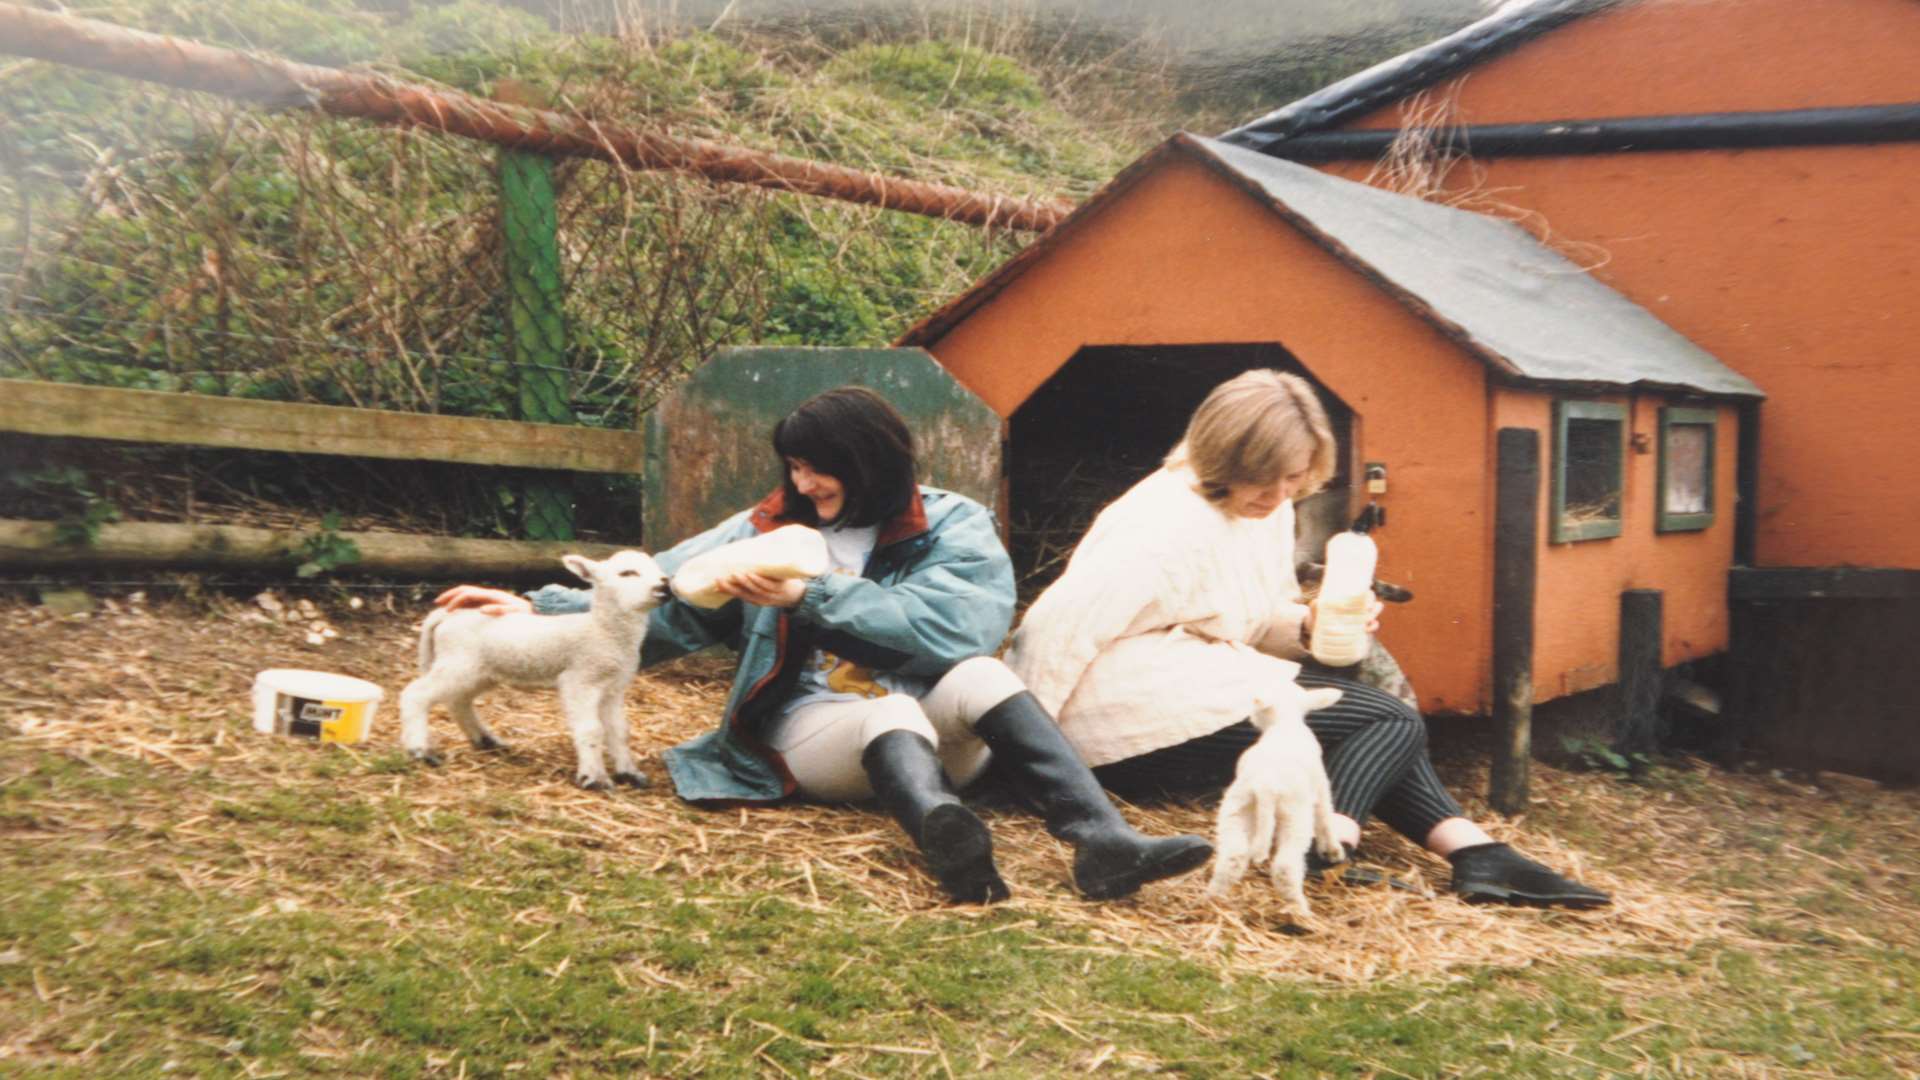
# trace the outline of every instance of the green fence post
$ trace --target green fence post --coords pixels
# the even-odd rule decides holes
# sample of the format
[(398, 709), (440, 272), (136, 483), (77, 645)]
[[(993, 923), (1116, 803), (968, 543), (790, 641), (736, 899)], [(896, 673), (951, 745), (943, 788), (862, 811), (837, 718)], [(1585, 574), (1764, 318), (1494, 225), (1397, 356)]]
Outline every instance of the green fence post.
[[(511, 348), (517, 374), (519, 420), (569, 425), (573, 420), (565, 359), (565, 334), (557, 239), (557, 211), (550, 158), (506, 149), (498, 154)], [(529, 481), (523, 492), (523, 527), (528, 538), (538, 540), (573, 540), (574, 521), (570, 474), (544, 473)]]

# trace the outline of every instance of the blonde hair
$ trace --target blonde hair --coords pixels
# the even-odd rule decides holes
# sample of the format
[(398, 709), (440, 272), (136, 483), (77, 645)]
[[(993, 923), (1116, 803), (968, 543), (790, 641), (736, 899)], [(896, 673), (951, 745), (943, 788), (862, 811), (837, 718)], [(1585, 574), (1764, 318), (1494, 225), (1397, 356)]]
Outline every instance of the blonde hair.
[(1195, 490), (1211, 501), (1223, 501), (1232, 485), (1270, 485), (1303, 468), (1308, 476), (1298, 496), (1309, 495), (1324, 486), (1336, 471), (1337, 444), (1327, 414), (1312, 386), (1304, 378), (1269, 369), (1254, 369), (1217, 386), (1194, 412), (1182, 441), (1164, 461), (1169, 467), (1186, 466), (1196, 475)]

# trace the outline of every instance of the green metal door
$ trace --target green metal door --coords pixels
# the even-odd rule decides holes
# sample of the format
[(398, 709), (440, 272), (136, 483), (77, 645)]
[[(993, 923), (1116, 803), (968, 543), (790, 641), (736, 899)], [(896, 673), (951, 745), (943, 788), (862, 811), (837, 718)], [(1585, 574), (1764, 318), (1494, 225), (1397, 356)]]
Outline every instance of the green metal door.
[(915, 436), (923, 482), (962, 493), (1002, 512), (1001, 419), (919, 348), (746, 348), (723, 349), (647, 416), (647, 455), (643, 493), (643, 542), (648, 550), (660, 551), (759, 501), (780, 482), (780, 469), (769, 440), (775, 422), (815, 393), (847, 384), (866, 386), (883, 395), (903, 414)]

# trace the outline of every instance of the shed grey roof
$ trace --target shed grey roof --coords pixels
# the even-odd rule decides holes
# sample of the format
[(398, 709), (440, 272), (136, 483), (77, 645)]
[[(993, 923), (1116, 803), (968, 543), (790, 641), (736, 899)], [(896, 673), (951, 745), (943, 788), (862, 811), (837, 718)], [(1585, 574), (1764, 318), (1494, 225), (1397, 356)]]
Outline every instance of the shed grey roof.
[(1213, 139), (1177, 135), (1328, 250), (1394, 294), (1439, 329), (1513, 379), (1536, 383), (1663, 387), (1719, 396), (1760, 397), (1761, 389), (1648, 312), (1510, 222), (1378, 189)]
[(1060, 223), (1001, 266), (909, 329), (895, 344), (930, 347), (1082, 229), (1095, 228), (1102, 211), (1173, 158), (1193, 159), (1240, 188), (1488, 366), (1505, 382), (1536, 386), (1665, 388), (1720, 397), (1762, 397), (1760, 389), (1645, 310), (1507, 221), (1382, 190), (1210, 138), (1180, 133), (1128, 166)]

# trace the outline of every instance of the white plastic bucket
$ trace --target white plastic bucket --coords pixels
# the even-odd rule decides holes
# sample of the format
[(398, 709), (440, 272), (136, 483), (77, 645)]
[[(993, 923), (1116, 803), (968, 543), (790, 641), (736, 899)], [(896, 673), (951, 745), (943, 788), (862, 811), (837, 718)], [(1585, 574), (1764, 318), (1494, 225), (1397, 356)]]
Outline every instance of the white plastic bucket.
[(385, 694), (377, 684), (337, 673), (300, 669), (269, 669), (257, 674), (253, 687), (253, 727), (260, 732), (310, 738), (322, 742), (358, 743), (367, 739), (376, 709)]

